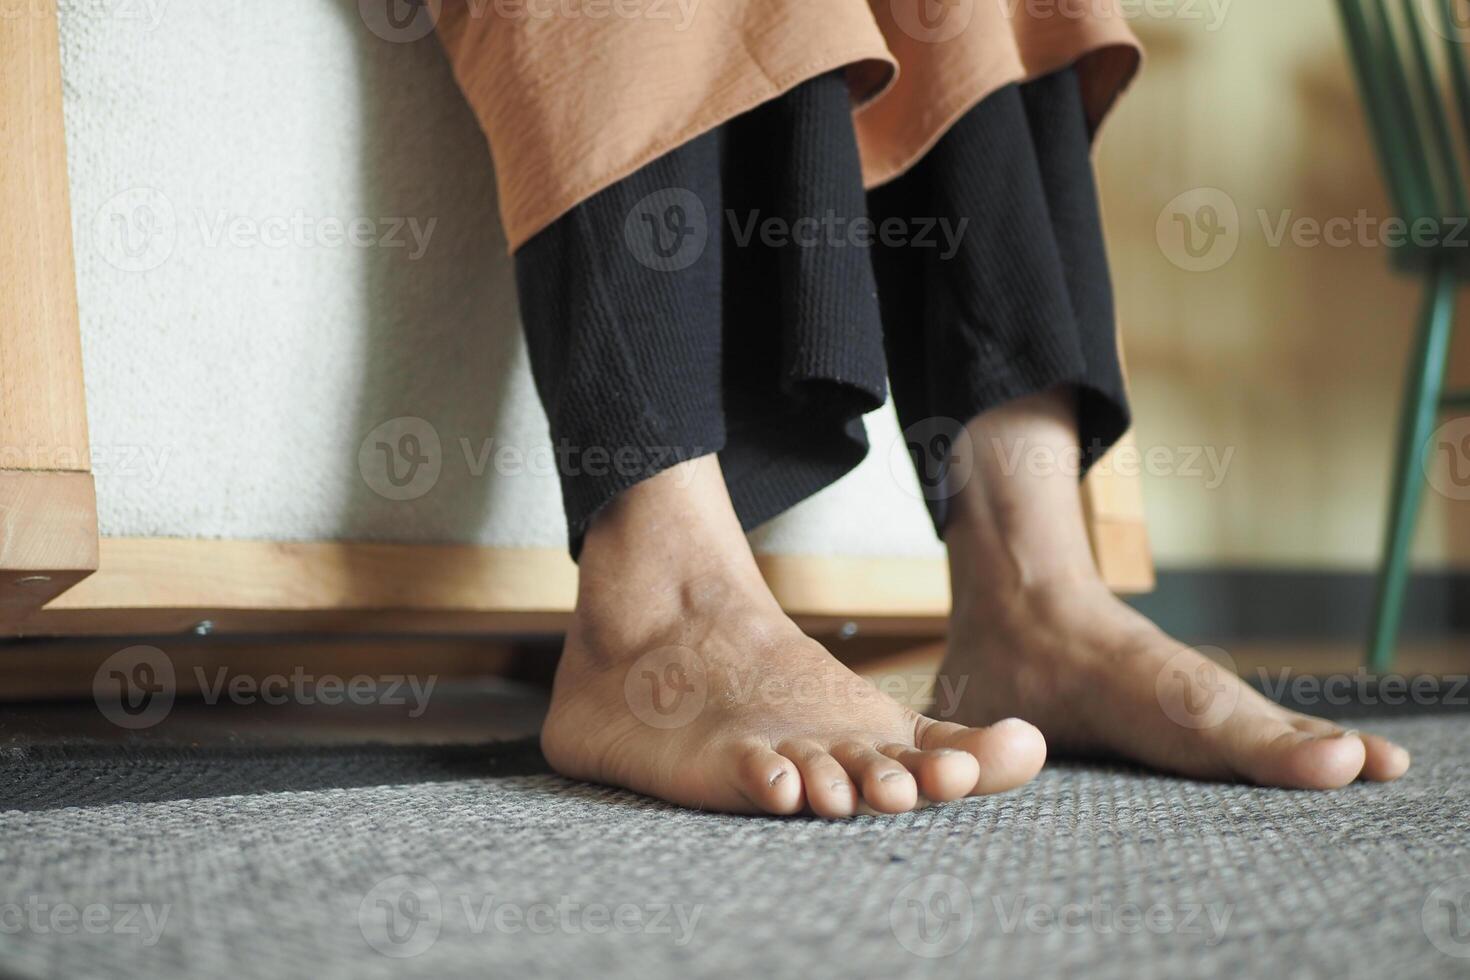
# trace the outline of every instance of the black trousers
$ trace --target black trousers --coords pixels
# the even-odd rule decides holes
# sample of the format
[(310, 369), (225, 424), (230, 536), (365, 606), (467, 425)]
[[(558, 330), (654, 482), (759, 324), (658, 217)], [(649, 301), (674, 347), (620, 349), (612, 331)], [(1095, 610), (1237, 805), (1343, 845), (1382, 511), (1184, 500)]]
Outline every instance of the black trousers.
[(1115, 342), (1114, 310), (1085, 120), (1075, 73), (1070, 69), (995, 93), (963, 117), (909, 173), (872, 193), (864, 193), (846, 88), (839, 74), (820, 77), (678, 148), (579, 205), (526, 243), (516, 255), (517, 281), (533, 374), (550, 423), (574, 557), (591, 518), (618, 493), (681, 461), (717, 452), (736, 511), (745, 527), (755, 527), (847, 473), (869, 449), (861, 417), (884, 404), (887, 378), (936, 528), (943, 531), (950, 488), (944, 472), (951, 447), (965, 421), (1006, 401), (1063, 385), (1075, 389), (1083, 463), (1088, 466), (1127, 430), (1129, 415)]

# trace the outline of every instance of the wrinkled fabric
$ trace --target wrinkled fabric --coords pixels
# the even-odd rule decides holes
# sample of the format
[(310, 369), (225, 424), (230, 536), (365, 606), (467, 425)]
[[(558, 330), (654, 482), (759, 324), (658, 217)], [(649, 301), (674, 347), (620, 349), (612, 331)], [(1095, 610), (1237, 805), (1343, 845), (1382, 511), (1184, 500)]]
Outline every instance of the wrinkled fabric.
[(500, 207), (511, 252), (579, 203), (690, 140), (822, 73), (843, 69), (853, 109), (864, 183), (870, 189), (893, 179), (915, 164), (964, 113), (1000, 87), (1075, 64), (1089, 127), (1095, 129), (1138, 69), (1141, 53), (1118, 0), (443, 0), (437, 10), (438, 29), (461, 87), (487, 135), (496, 168)]

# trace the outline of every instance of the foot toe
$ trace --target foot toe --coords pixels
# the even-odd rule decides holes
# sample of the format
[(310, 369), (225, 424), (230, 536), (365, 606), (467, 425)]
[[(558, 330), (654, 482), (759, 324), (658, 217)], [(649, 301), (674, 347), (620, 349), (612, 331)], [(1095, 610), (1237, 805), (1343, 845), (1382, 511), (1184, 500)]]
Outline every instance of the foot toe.
[(756, 808), (772, 814), (786, 815), (798, 812), (803, 804), (803, 787), (798, 768), (788, 759), (766, 747), (753, 747), (744, 750), (737, 765), (738, 783), (741, 792)]
[(971, 792), (979, 778), (979, 764), (973, 755), (960, 749), (945, 747), (923, 750), (907, 745), (892, 743), (878, 747), (880, 752), (904, 766), (915, 778), (920, 793), (929, 800), (936, 802), (946, 802), (962, 798)]
[(853, 742), (839, 744), (833, 748), (832, 754), (860, 789), (864, 800), (872, 809), (884, 813), (901, 813), (914, 809), (918, 802), (918, 787), (913, 775), (898, 762), (880, 753), (871, 746)]
[(975, 757), (979, 765), (978, 779), (970, 791), (973, 796), (1007, 791), (1030, 781), (1041, 769), (1046, 757), (1046, 741), (1036, 727), (1020, 719), (1009, 718), (983, 728), (971, 728), (948, 722), (930, 722), (919, 734), (920, 748), (951, 748), (961, 750)]
[(778, 745), (778, 751), (797, 766), (800, 773), (808, 807), (817, 816), (828, 818), (842, 818), (852, 816), (856, 809), (858, 792), (847, 773), (832, 755), (813, 742), (789, 742)]
[[(1403, 776), (1411, 764), (1410, 754), (1402, 747), (1380, 736), (1358, 732), (1357, 736), (1364, 746), (1364, 760), (1359, 777), (1371, 781), (1390, 781)], [(1343, 734), (1342, 727), (1327, 720), (1305, 715), (1298, 715), (1292, 718), (1292, 725), (1299, 730), (1320, 737), (1328, 738)]]
[(1402, 747), (1380, 736), (1360, 733), (1359, 737), (1365, 748), (1365, 760), (1361, 774), (1362, 778), (1373, 781), (1389, 781), (1397, 779), (1404, 775), (1410, 767), (1411, 759), (1410, 753)]
[(1260, 785), (1317, 790), (1336, 789), (1353, 782), (1364, 768), (1366, 752), (1365, 745), (1355, 732), (1334, 732), (1322, 734), (1302, 731), (1284, 722), (1261, 723), (1232, 750), (1232, 764), (1242, 776)]

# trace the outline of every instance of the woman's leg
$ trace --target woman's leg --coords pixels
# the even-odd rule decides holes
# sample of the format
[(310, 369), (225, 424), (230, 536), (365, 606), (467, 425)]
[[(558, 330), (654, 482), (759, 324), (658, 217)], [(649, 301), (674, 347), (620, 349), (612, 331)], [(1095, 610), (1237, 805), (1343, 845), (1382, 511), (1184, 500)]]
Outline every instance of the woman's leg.
[[(533, 370), (561, 456), (563, 496), (580, 571), (579, 593), (541, 740), (548, 761), (567, 776), (625, 787), (686, 806), (731, 811), (849, 815), (863, 804), (887, 813), (912, 809), (920, 795), (936, 801), (1006, 789), (1032, 778), (1044, 759), (1044, 743), (1033, 727), (1017, 721), (977, 730), (921, 718), (853, 674), (785, 617), (756, 567), (743, 530), (834, 479), (863, 455), (861, 412), (882, 403), (881, 338), (870, 290), (840, 288), (868, 264), (851, 250), (768, 250), (727, 239), (721, 212), (729, 207), (777, 209), (788, 218), (812, 212), (828, 153), (840, 154), (853, 179), (847, 193), (860, 211), (864, 207), (844, 85), (826, 77), (664, 157), (579, 206), (517, 253), (518, 278)], [(709, 235), (702, 249), (667, 263), (633, 251), (643, 233), (691, 227), (703, 210)], [(639, 223), (661, 194), (678, 208)], [(821, 302), (790, 293), (792, 283), (809, 283)], [(601, 467), (582, 466), (594, 451)], [(801, 179), (783, 185), (787, 168)]]
[[(1184, 775), (1305, 788), (1336, 788), (1357, 778), (1392, 779), (1408, 768), (1407, 752), (1375, 736), (1344, 733), (1336, 725), (1281, 709), (1206, 658), (1172, 639), (1111, 594), (1097, 573), (1084, 523), (1076, 461), (1091, 462), (1122, 432), (1128, 420), (1114, 345), (1113, 316), (1087, 137), (1074, 76), (1064, 72), (997, 95), (958, 125), (908, 179), (922, 181), (924, 190), (899, 188), (888, 207), (928, 207), (931, 214), (970, 214), (983, 223), (952, 263), (909, 254), (879, 256), (880, 288), (890, 289), (893, 305), (922, 282), (930, 296), (921, 333), (891, 336), (890, 357), (917, 382), (894, 387), (907, 426), (937, 414), (955, 419), (948, 476), (935, 494), (935, 516), (949, 551), (954, 602), (945, 675), (972, 679), (955, 720), (971, 724), (1014, 714), (1035, 722), (1056, 751), (1114, 754)], [(1005, 178), (1005, 185), (975, 179), (976, 174)], [(904, 338), (923, 337), (923, 350)]]

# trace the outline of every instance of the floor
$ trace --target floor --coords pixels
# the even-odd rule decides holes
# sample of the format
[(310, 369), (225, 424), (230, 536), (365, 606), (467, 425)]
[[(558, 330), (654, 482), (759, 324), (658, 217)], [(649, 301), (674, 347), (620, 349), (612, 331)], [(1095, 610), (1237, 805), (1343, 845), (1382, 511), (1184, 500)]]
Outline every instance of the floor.
[(1185, 782), (1119, 767), (1057, 763), (1022, 791), (896, 817), (843, 821), (733, 818), (682, 812), (621, 792), (573, 784), (548, 773), (531, 740), (543, 692), (506, 681), (446, 681), (415, 717), (415, 705), (212, 705), (180, 699), (160, 724), (128, 734), (96, 723), (95, 705), (46, 703), (0, 708), (0, 972), (19, 977), (198, 977), (583, 976), (671, 977), (740, 975), (1021, 977), (1038, 975), (1141, 976), (1470, 977), (1470, 713), (1448, 687), (1413, 711), (1358, 708), (1415, 753), (1416, 767), (1400, 784), (1309, 794)]

